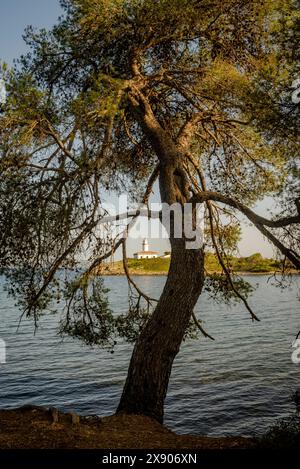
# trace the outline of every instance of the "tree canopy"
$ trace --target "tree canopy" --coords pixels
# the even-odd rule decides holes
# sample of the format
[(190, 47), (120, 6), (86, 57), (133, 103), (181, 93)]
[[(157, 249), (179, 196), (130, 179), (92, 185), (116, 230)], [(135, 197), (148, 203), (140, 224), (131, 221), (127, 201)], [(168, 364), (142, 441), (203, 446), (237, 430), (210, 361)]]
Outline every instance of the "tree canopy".
[[(136, 301), (131, 302), (128, 315), (116, 318), (110, 310), (99, 273), (104, 259), (122, 245), (126, 265), (125, 239), (119, 234), (113, 241), (111, 232), (98, 229), (106, 214), (103, 204), (103, 191), (129, 194), (132, 201), (147, 204), (154, 183), (159, 177), (162, 202), (197, 202), (206, 205), (206, 250), (215, 251), (224, 273), (207, 280), (219, 294), (243, 301), (254, 319), (258, 319), (246, 300), (248, 290), (244, 283), (234, 278), (227, 257), (236, 252), (240, 233), (240, 223), (235, 214), (242, 213), (258, 229), (295, 268), (299, 268), (299, 221), (300, 217), (299, 186), (299, 106), (291, 101), (291, 84), (299, 73), (299, 48), (300, 14), (298, 1), (192, 0), (60, 0), (65, 13), (51, 31), (27, 29), (24, 39), (32, 51), (20, 58), (13, 70), (3, 68), (7, 91), (7, 101), (0, 119), (0, 219), (2, 229), (0, 241), (1, 268), (11, 282), (11, 291), (19, 297), (25, 312), (37, 322), (39, 315), (54, 299), (66, 301), (66, 314), (61, 329), (90, 343), (113, 346), (117, 333), (133, 341), (148, 318), (155, 303), (141, 292), (126, 270), (131, 288), (135, 291)], [(253, 211), (254, 203), (270, 195), (277, 203), (277, 211), (271, 220), (261, 217)], [(83, 271), (79, 261), (82, 252), (89, 253), (89, 267)], [(139, 212), (128, 221), (130, 229)], [(170, 166), (174, 169), (172, 178), (168, 180)], [(204, 332), (199, 321), (194, 317), (195, 324)], [(70, 268), (78, 268), (78, 272), (69, 274)]]

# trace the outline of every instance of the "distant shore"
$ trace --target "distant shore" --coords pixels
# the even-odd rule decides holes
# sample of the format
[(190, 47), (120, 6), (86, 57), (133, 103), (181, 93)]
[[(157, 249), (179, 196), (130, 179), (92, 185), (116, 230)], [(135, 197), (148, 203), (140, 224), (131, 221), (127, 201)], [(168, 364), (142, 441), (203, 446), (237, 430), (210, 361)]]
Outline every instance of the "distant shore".
[[(160, 271), (136, 270), (130, 269), (130, 274), (133, 276), (167, 276), (169, 272), (165, 271)], [(232, 275), (241, 276), (267, 276), (271, 277), (275, 275), (281, 275), (281, 273), (277, 271), (269, 272), (260, 272), (243, 271), (239, 272), (236, 272)], [(121, 270), (108, 269), (106, 270), (101, 270), (98, 275), (105, 276), (125, 276), (125, 272)], [(222, 271), (212, 272), (207, 272), (208, 275), (220, 275)], [(300, 275), (300, 272), (295, 271), (291, 271), (288, 275), (296, 275), (296, 276)]]
[[(260, 253), (256, 253), (248, 257), (233, 257), (228, 258), (229, 266), (234, 275), (247, 276), (268, 276), (281, 275), (282, 267), (281, 262), (274, 259), (263, 258)], [(170, 265), (170, 257), (162, 256), (162, 257), (137, 259), (129, 258), (127, 261), (128, 269), (131, 275), (138, 276), (167, 276)], [(122, 261), (116, 261), (102, 265), (98, 273), (99, 275), (110, 276), (118, 276), (125, 275), (125, 273)], [(218, 275), (222, 273), (222, 268), (216, 256), (212, 253), (207, 253), (205, 257), (205, 270), (208, 275)], [(287, 273), (293, 275), (299, 275), (299, 272), (289, 266)]]

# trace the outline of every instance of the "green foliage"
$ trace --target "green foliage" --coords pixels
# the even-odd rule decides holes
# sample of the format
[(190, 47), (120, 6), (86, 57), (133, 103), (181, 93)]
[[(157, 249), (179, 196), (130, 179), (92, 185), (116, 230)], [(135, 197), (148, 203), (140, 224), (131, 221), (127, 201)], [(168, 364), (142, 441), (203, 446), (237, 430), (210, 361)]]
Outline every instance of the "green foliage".
[(143, 271), (148, 272), (168, 272), (170, 264), (170, 259), (168, 258), (155, 258), (151, 259), (128, 259), (128, 265), (130, 269)]
[[(264, 258), (259, 254), (255, 254), (248, 257), (235, 257), (229, 256), (230, 268), (233, 272), (264, 273), (273, 272), (281, 268), (281, 263), (273, 259)], [(168, 272), (170, 264), (170, 258), (154, 258), (152, 259), (128, 259), (128, 265), (130, 269), (135, 272), (145, 273), (150, 272), (155, 273), (164, 272), (164, 273)], [(215, 254), (211, 253), (206, 253), (205, 266), (207, 272), (212, 273), (217, 272), (215, 273), (221, 272), (221, 267)], [(116, 262), (113, 266), (113, 270), (122, 270), (122, 262)]]
[(64, 298), (67, 304), (65, 317), (61, 320), (60, 327), (60, 332), (63, 336), (66, 334), (74, 338), (83, 340), (86, 345), (97, 345), (112, 350), (116, 343), (114, 339), (115, 323), (115, 319), (112, 312), (109, 307), (107, 296), (108, 290), (104, 288), (102, 278), (94, 278), (91, 285), (81, 279), (70, 282), (69, 281), (64, 289)]
[(267, 449), (300, 449), (300, 416), (294, 415), (281, 420), (271, 428), (269, 430), (260, 440), (260, 446)]
[(250, 272), (269, 272), (273, 271), (275, 266), (279, 267), (279, 264), (273, 261), (268, 259), (263, 259), (262, 255), (258, 253), (251, 256), (250, 256), (245, 259), (242, 259), (239, 263), (239, 269), (243, 268), (243, 266), (247, 267)]
[[(230, 270), (234, 272), (264, 273), (273, 272), (280, 269), (282, 265), (277, 260), (271, 259), (263, 258), (259, 252), (248, 257), (237, 257), (229, 256), (228, 261)], [(218, 260), (214, 254), (208, 253), (206, 256), (206, 269), (210, 272), (219, 272), (221, 269)]]
[(258, 439), (259, 444), (262, 448), (271, 449), (300, 449), (300, 427), (299, 400), (300, 394), (298, 390), (293, 393), (291, 397), (295, 405), (296, 409), (295, 413), (286, 418), (280, 420), (267, 431), (262, 437)]
[(151, 314), (149, 307), (143, 303), (142, 305), (140, 299), (134, 302), (134, 298), (131, 297), (129, 303), (129, 310), (127, 314), (123, 314), (118, 316), (116, 320), (116, 329), (120, 337), (131, 343), (135, 343), (140, 334), (147, 322)]
[(49, 310), (54, 301), (58, 299), (57, 290), (57, 282), (53, 281), (51, 287), (36, 299), (36, 295), (42, 287), (44, 280), (44, 274), (41, 269), (37, 270), (27, 265), (21, 265), (17, 268), (2, 268), (0, 272), (3, 276), (4, 274), (9, 281), (5, 287), (6, 291), (18, 301), (18, 304), (24, 312), (28, 314), (28, 308), (32, 308), (32, 313), (35, 319), (35, 326), (37, 322), (43, 311)]
[[(240, 257), (228, 256), (230, 270), (234, 272), (255, 273), (270, 273), (282, 268), (281, 262), (271, 259), (264, 258), (258, 253), (247, 257)], [(128, 265), (131, 271), (135, 273), (167, 273), (170, 266), (170, 258), (136, 259), (128, 259)], [(206, 253), (205, 260), (205, 268), (207, 272), (211, 274), (216, 273), (220, 273), (222, 269), (216, 255), (212, 253)], [(115, 262), (111, 271), (122, 271), (122, 261), (119, 262)]]
[(246, 281), (241, 278), (234, 278), (229, 281), (228, 277), (222, 273), (223, 274), (214, 274), (209, 276), (206, 280), (204, 288), (206, 292), (210, 295), (210, 297), (216, 301), (223, 302), (230, 304), (238, 303), (241, 299), (236, 295), (236, 291), (246, 299), (247, 299), (254, 289), (249, 282)]

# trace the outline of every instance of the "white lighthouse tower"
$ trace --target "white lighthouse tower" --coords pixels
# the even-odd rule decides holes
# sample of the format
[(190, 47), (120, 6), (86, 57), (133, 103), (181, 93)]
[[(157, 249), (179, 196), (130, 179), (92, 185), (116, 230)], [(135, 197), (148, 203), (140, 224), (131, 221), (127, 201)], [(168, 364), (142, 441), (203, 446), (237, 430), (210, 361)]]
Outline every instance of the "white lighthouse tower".
[(146, 237), (143, 241), (143, 250), (145, 253), (149, 251), (149, 244), (147, 239)]

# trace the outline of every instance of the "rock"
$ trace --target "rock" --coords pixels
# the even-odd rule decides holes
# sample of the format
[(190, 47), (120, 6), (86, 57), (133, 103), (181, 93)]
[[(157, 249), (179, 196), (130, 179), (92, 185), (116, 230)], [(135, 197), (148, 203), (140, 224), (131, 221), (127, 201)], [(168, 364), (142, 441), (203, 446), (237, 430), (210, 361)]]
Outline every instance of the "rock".
[(52, 407), (50, 409), (49, 407), (49, 412), (52, 419), (52, 423), (54, 424), (58, 423), (59, 419), (59, 413), (57, 409)]
[(43, 411), (47, 410), (45, 408), (41, 406), (31, 405), (25, 405), (17, 409), (21, 412), (30, 412)]
[(74, 412), (71, 412), (69, 415), (71, 416), (71, 420), (72, 424), (79, 424), (80, 422), (80, 416)]

